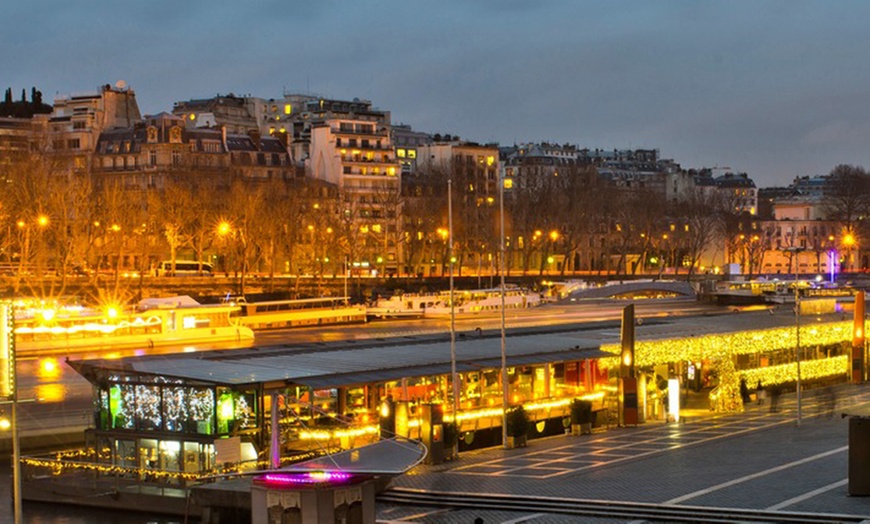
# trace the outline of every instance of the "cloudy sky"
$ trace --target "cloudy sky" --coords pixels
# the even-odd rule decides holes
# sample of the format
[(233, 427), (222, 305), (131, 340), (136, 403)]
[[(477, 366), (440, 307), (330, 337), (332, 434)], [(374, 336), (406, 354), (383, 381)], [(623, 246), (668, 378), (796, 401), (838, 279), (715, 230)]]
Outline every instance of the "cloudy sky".
[(457, 134), (468, 140), (509, 144), (530, 141), (566, 142), (592, 148), (656, 148), (685, 167), (722, 166), (749, 173), (760, 186), (787, 184), (796, 176), (826, 174), (839, 162), (870, 167), (870, 28), (870, 3), (853, 1), (650, 1), (450, 0), (434, 1), (151, 0), (147, 2), (33, 0), (6, 3), (0, 35), (0, 88), (12, 87), (15, 94), (36, 85), (49, 103), (55, 95), (82, 92), (122, 79), (136, 91), (142, 113), (169, 111), (175, 101), (232, 93), (279, 99), (283, 92), (307, 92), (338, 99), (364, 98), (391, 112), (394, 120), (424, 131)]

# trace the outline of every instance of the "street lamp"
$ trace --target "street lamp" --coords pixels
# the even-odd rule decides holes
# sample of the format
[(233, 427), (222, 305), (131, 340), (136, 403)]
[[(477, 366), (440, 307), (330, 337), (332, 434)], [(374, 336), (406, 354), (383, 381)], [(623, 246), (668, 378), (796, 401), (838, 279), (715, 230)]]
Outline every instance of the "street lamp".
[(805, 249), (798, 247), (791, 247), (786, 250), (790, 252), (795, 260), (795, 279), (794, 283), (795, 303), (795, 316), (796, 338), (795, 350), (796, 368), (797, 377), (796, 378), (796, 393), (797, 415), (797, 425), (801, 426), (802, 410), (801, 381), (801, 364), (800, 319), (800, 292), (798, 282), (798, 272), (797, 255)]
[(448, 179), (447, 183), (448, 187), (448, 209), (449, 275), (450, 324), (450, 344), (451, 366), (451, 376), (453, 395), (453, 423), (458, 434), (458, 417), (460, 386), (458, 380), (456, 356), (455, 310), (454, 284), (453, 265), (454, 261), (453, 244), (452, 189), (452, 179)]
[[(446, 228), (442, 228), (438, 227), (436, 231), (437, 235), (441, 238), (441, 240), (446, 246), (448, 241), (448, 237), (450, 236), (450, 231)], [(444, 261), (443, 252), (442, 250), (441, 265), (440, 263), (441, 269), (440, 273), (443, 278), (444, 272)]]
[(506, 360), (506, 333), (505, 310), (506, 295), (505, 278), (505, 230), (504, 207), (504, 193), (505, 185), (508, 183), (506, 179), (500, 177), (499, 184), (499, 217), (500, 229), (499, 262), (501, 307), (500, 315), (501, 363), (501, 377), (503, 398), (502, 399), (502, 436), (504, 449), (508, 448), (507, 439), (507, 414), (509, 394)]
[(848, 271), (851, 267), (852, 248), (856, 243), (856, 239), (854, 235), (851, 230), (847, 230), (842, 238), (842, 244), (846, 249), (846, 270)]

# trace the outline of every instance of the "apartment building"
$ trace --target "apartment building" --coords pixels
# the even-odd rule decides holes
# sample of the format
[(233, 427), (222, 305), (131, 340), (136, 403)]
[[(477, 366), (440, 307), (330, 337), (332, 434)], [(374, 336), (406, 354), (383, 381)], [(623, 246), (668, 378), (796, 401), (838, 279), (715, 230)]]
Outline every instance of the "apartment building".
[(401, 166), (396, 158), (391, 136), (390, 113), (373, 108), (370, 102), (357, 99), (350, 101), (320, 99), (308, 102), (300, 113), (291, 113), (293, 128), (291, 139), (291, 150), (304, 157), (307, 175), (317, 181), (327, 183), (336, 187), (341, 199), (339, 214), (349, 242), (345, 249), (351, 262), (389, 274), (397, 273), (401, 257), (399, 237), (401, 230)]
[(283, 143), (275, 137), (261, 137), (255, 128), (244, 134), (228, 132), (225, 126), (218, 127), (187, 128), (182, 117), (164, 112), (147, 117), (142, 122), (130, 127), (109, 130), (101, 133), (94, 155), (93, 168), (94, 179), (97, 185), (113, 179), (129, 189), (163, 189), (169, 178), (191, 176), (206, 177), (226, 186), (233, 175), (249, 181), (292, 178), (296, 174)]
[(454, 241), (459, 249), (457, 255), (461, 265), (483, 269), (494, 265), (499, 247), (498, 216), (499, 150), (496, 144), (483, 145), (460, 140), (454, 137), (442, 137), (435, 134), (433, 143), (419, 146), (417, 150), (418, 171), (425, 172), (439, 171), (446, 173), (451, 181), (454, 231)]
[(134, 91), (120, 80), (115, 86), (106, 84), (94, 92), (83, 93), (57, 97), (54, 101), (54, 107), (49, 123), (50, 148), (55, 154), (68, 157), (72, 170), (82, 172), (88, 168), (91, 157), (96, 148), (100, 135), (103, 131), (119, 128), (127, 128), (142, 122), (142, 119)]

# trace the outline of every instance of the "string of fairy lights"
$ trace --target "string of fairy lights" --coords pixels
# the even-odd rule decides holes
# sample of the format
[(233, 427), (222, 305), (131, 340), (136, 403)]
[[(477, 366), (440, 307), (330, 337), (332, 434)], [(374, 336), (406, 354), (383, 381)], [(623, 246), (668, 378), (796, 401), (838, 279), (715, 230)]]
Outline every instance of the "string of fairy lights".
[[(754, 385), (760, 382), (765, 386), (795, 382), (797, 378), (797, 362), (740, 370), (736, 369), (735, 357), (739, 355), (765, 355), (794, 349), (798, 342), (798, 327), (778, 327), (774, 328), (681, 338), (640, 341), (636, 342), (634, 358), (637, 368), (647, 368), (679, 361), (695, 362), (706, 361), (714, 366), (719, 378), (719, 386), (713, 399), (716, 410), (728, 412), (741, 410), (740, 381)], [(852, 339), (853, 321), (820, 322), (799, 327), (800, 344), (804, 347), (831, 347), (850, 343)], [(810, 360), (801, 363), (801, 378), (807, 380), (828, 378), (846, 374), (848, 370), (848, 362), (845, 356), (835, 356)], [(614, 355), (600, 359), (600, 366), (612, 369), (618, 367), (621, 344), (604, 344), (600, 349)]]

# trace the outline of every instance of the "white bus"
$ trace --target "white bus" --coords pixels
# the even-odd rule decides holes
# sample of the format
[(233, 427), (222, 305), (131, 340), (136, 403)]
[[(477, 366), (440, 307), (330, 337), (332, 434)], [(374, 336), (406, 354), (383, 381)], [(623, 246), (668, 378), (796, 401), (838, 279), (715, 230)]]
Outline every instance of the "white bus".
[(168, 260), (160, 263), (157, 268), (157, 276), (212, 276), (212, 265), (207, 262), (202, 262), (183, 260), (176, 260), (174, 273), (172, 267), (172, 262)]

